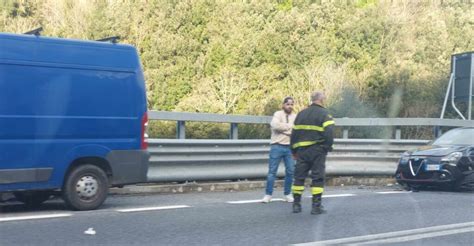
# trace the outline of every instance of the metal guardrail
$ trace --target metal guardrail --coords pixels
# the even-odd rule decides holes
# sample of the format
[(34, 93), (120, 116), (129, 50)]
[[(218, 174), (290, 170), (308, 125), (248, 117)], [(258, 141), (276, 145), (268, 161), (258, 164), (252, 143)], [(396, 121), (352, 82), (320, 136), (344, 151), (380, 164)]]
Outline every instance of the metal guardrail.
[[(211, 180), (232, 180), (265, 178), (268, 170), (268, 160), (270, 145), (269, 140), (189, 140), (167, 139), (149, 139), (149, 149), (151, 156), (148, 178), (149, 182), (169, 182)], [(399, 156), (404, 151), (427, 143), (427, 140), (390, 140), (344, 139), (336, 139), (334, 146), (334, 151), (329, 154), (326, 162), (328, 175), (390, 175), (394, 174)], [(278, 173), (281, 178), (284, 174), (284, 169), (282, 166)]]
[[(337, 125), (342, 126), (418, 126), (416, 125), (425, 126), (445, 126), (466, 127), (474, 125), (474, 121), (450, 119), (428, 118), (336, 118), (335, 120)], [(239, 115), (226, 115), (220, 114), (198, 113), (177, 112), (159, 111), (149, 111), (149, 119), (154, 120), (185, 121), (215, 122), (226, 123), (236, 123), (259, 124), (270, 124), (272, 117), (270, 116), (261, 116)]]
[[(230, 139), (238, 139), (238, 124), (270, 124), (272, 116), (227, 115), (202, 113), (169, 112), (165, 111), (149, 111), (149, 120), (158, 120), (177, 121), (177, 139), (185, 139), (185, 122), (192, 121), (224, 123), (230, 123)], [(382, 126), (395, 128), (395, 139), (401, 139), (401, 131), (400, 127), (405, 126), (431, 126), (435, 127), (435, 135), (437, 136), (441, 133), (439, 127), (466, 127), (474, 125), (474, 120), (468, 120), (442, 119), (434, 118), (335, 118), (336, 126), (343, 128), (343, 138), (348, 138), (348, 127), (359, 126)]]
[[(177, 139), (152, 139), (148, 141), (151, 158), (148, 176), (149, 182), (166, 182), (212, 180), (231, 180), (261, 178), (265, 178), (268, 170), (268, 157), (270, 146), (269, 140), (238, 140), (238, 124), (268, 124), (272, 121), (270, 116), (225, 115), (214, 114), (149, 111), (149, 119), (154, 120), (177, 121)], [(438, 135), (441, 127), (459, 127), (474, 126), (474, 121), (426, 118), (336, 118), (336, 127), (343, 127), (343, 138), (335, 140), (334, 151), (329, 154), (326, 162), (328, 175), (390, 175), (394, 174), (400, 154), (406, 150), (415, 148), (428, 142), (427, 140), (401, 140), (401, 126), (434, 126)], [(185, 123), (189, 121), (230, 123), (230, 140), (191, 140), (185, 139)], [(353, 126), (382, 126), (395, 128), (395, 140), (369, 139), (348, 139), (348, 128)], [(280, 168), (278, 175), (282, 176), (285, 168)]]

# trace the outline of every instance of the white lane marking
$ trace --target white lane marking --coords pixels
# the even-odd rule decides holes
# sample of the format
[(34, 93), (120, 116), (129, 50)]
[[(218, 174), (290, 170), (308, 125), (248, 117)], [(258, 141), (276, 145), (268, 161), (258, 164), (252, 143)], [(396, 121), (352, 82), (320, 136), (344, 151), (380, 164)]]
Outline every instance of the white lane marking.
[(299, 246), (320, 245), (342, 244), (357, 243), (364, 243), (382, 239), (394, 239), (398, 237), (409, 236), (418, 236), (415, 234), (430, 233), (434, 232), (438, 233), (449, 230), (463, 230), (469, 228), (470, 230), (474, 226), (474, 222), (468, 222), (466, 223), (462, 223), (445, 225), (429, 227), (422, 228), (409, 230), (390, 232), (386, 233), (374, 234), (352, 237), (313, 242), (298, 244), (294, 244)]
[(177, 209), (186, 208), (190, 208), (190, 206), (186, 205), (178, 205), (174, 206), (170, 206), (152, 207), (146, 207), (136, 208), (120, 209), (114, 211), (125, 213), (130, 212), (153, 211), (156, 210), (164, 210)]
[(331, 195), (323, 195), (322, 198), (326, 198), (339, 197), (347, 197), (356, 196), (356, 194), (335, 194)]
[[(258, 203), (262, 203), (262, 200), (260, 199), (258, 200), (249, 200), (233, 201), (229, 201), (225, 203), (232, 204), (241, 204)], [(278, 198), (274, 198), (276, 199), (272, 199), (271, 202), (280, 201), (284, 201), (284, 199)]]
[[(323, 195), (322, 198), (330, 198), (341, 197), (345, 197), (358, 196), (355, 194), (334, 194), (330, 195)], [(312, 196), (307, 196), (307, 198), (312, 198)]]
[(68, 213), (64, 213), (62, 214), (53, 214), (41, 215), (23, 216), (16, 216), (0, 218), (0, 222), (1, 222), (20, 221), (25, 220), (48, 219), (54, 218), (69, 217), (73, 215)]
[(458, 234), (470, 232), (474, 232), (474, 227), (469, 227), (465, 228), (455, 229), (443, 231), (439, 231), (428, 233), (424, 233), (417, 235), (412, 235), (408, 236), (391, 238), (378, 240), (368, 241), (368, 242), (352, 244), (355, 245), (360, 245), (377, 244), (377, 245), (389, 243), (398, 243), (412, 241), (428, 238), (431, 238), (444, 236)]
[(375, 192), (378, 194), (398, 194), (413, 193), (410, 191), (387, 191), (383, 192)]
[[(261, 200), (244, 200), (240, 201), (229, 201), (225, 203), (232, 204), (245, 204), (256, 203), (260, 203), (263, 201)], [(353, 194), (347, 193), (349, 194), (334, 194), (324, 195), (321, 197), (326, 198), (347, 197), (359, 196), (357, 194)], [(383, 192), (376, 192), (374, 193), (381, 194), (398, 194), (411, 193), (411, 191), (385, 191)], [(284, 199), (276, 198), (274, 199), (271, 200), (273, 201), (284, 201)], [(306, 196), (306, 198), (310, 198), (313, 196)]]
[[(229, 201), (225, 203), (232, 204), (243, 204), (258, 203), (262, 203), (262, 200), (243, 200), (239, 201)], [(342, 197), (344, 197), (357, 196), (354, 194), (334, 194), (332, 195), (323, 195), (323, 198)], [(277, 201), (286, 201), (283, 199), (279, 198), (275, 198), (271, 200), (272, 202)], [(311, 198), (313, 196), (307, 196), (307, 198)]]

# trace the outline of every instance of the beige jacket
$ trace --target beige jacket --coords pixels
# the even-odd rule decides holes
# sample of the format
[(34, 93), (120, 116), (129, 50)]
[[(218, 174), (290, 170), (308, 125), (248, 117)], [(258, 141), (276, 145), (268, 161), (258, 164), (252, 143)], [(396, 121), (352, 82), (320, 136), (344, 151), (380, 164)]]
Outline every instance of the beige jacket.
[(274, 113), (271, 123), (271, 144), (278, 144), (289, 145), (290, 143), (290, 138), (292, 129), (293, 127), (296, 116), (295, 112), (288, 115), (282, 110), (281, 110)]

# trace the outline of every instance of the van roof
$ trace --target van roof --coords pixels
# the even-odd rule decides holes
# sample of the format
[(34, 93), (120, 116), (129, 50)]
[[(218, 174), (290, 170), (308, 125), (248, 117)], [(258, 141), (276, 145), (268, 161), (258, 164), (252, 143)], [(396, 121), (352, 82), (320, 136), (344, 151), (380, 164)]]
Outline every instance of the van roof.
[(105, 42), (81, 40), (57, 38), (29, 35), (20, 35), (16, 34), (0, 33), (0, 62), (26, 63), (40, 63), (44, 65), (63, 66), (70, 67), (68, 66), (76, 67), (106, 70), (114, 70), (135, 71), (140, 68), (140, 64), (136, 50), (133, 46), (124, 44), (116, 44)]

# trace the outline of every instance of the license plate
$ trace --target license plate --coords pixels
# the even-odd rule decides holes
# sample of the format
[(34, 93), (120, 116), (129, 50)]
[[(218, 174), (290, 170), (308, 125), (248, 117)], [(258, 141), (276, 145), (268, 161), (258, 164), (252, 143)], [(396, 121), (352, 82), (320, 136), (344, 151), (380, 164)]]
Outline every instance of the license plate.
[(441, 169), (441, 165), (426, 165), (425, 168), (426, 171), (439, 171)]

